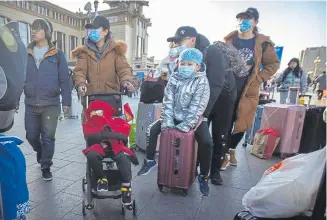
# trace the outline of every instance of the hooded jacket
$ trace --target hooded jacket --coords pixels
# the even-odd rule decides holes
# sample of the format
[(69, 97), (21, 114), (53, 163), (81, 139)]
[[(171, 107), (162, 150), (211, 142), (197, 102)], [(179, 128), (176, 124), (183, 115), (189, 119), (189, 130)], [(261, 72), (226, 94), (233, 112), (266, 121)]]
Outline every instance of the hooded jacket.
[(69, 82), (69, 74), (68, 65), (64, 54), (55, 47), (50, 42), (48, 52), (45, 54), (43, 59), (40, 64), (39, 68), (37, 68), (35, 61), (33, 50), (35, 43), (31, 43), (28, 47), (28, 56), (26, 76), (24, 88), (25, 100), (25, 105), (38, 106), (60, 105), (60, 94), (62, 97), (62, 106), (71, 106), (71, 90)]
[(204, 55), (204, 61), (206, 65), (206, 75), (208, 79), (210, 87), (210, 97), (206, 108), (203, 114), (204, 118), (208, 118), (210, 113), (222, 91), (225, 91), (230, 93), (236, 90), (235, 83), (235, 77), (228, 68), (228, 61), (226, 57), (216, 45), (210, 43), (208, 39), (204, 35), (199, 34), (197, 38), (195, 48), (200, 50)]
[(75, 87), (86, 86), (87, 88), (87, 94), (98, 93), (108, 93), (119, 92), (121, 87), (124, 82), (128, 82), (133, 83), (133, 76), (132, 69), (129, 64), (125, 56), (125, 52), (121, 44), (125, 44), (124, 42), (120, 42), (116, 43), (113, 39), (107, 39), (105, 46), (98, 50), (93, 42), (87, 41), (86, 45), (82, 46), (78, 46), (75, 50), (72, 51), (72, 56), (77, 57), (77, 61), (75, 69)]
[[(256, 34), (255, 44), (254, 61), (254, 67), (252, 72), (248, 79), (239, 101), (237, 108), (237, 117), (236, 122), (234, 128), (234, 133), (244, 132), (250, 128), (252, 124), (258, 104), (259, 100), (260, 85), (265, 81), (275, 74), (279, 67), (280, 63), (275, 51), (274, 47), (274, 43), (267, 36), (260, 34)], [(227, 35), (224, 39), (226, 43), (233, 45), (232, 39), (238, 34), (238, 31), (234, 31)], [(263, 52), (263, 44), (265, 42), (268, 44)], [(264, 65), (261, 71), (260, 69), (260, 64)]]
[[(6, 136), (0, 133), (0, 188), (2, 197), (0, 196), (1, 201), (3, 205), (4, 211), (4, 219), (21, 219), (30, 212), (31, 208), (29, 201), (29, 193), (26, 181), (26, 162), (23, 154), (18, 145), (22, 145), (23, 141), (16, 137)], [(1, 212), (0, 215), (1, 218)]]
[(161, 120), (162, 120), (162, 129), (175, 127), (175, 121), (183, 122), (176, 127), (180, 130), (187, 132), (195, 127), (199, 119), (203, 114), (207, 106), (209, 99), (210, 89), (208, 80), (206, 76), (206, 72), (202, 70), (202, 72), (197, 72), (195, 76), (190, 78), (184, 78), (177, 72), (172, 74), (165, 89), (165, 95), (163, 101)]

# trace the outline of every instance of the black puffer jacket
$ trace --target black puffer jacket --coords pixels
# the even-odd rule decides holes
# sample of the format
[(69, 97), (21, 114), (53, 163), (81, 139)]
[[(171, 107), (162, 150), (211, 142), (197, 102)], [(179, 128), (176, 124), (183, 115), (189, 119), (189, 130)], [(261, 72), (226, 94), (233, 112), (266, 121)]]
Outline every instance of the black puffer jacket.
[(211, 45), (208, 39), (204, 35), (199, 34), (196, 43), (195, 48), (199, 49), (204, 55), (204, 60), (206, 64), (207, 69), (206, 71), (210, 86), (210, 97), (207, 108), (204, 113), (204, 117), (208, 117), (219, 96), (223, 90), (230, 92), (236, 92), (235, 81), (234, 76), (232, 72), (228, 70), (229, 67), (227, 58), (223, 54), (216, 45)]

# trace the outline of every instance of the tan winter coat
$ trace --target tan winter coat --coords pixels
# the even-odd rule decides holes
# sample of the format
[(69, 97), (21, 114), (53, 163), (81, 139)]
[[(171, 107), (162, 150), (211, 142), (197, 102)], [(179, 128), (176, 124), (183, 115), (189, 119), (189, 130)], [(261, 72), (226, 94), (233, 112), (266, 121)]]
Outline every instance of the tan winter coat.
[(125, 56), (125, 51), (126, 45), (123, 41), (115, 42), (114, 40), (110, 40), (99, 61), (97, 61), (95, 53), (86, 46), (79, 46), (72, 51), (72, 56), (77, 57), (77, 61), (75, 69), (75, 86), (77, 87), (85, 85), (87, 88), (87, 94), (98, 93), (111, 93), (120, 91), (120, 87), (123, 83), (127, 81), (132, 83), (133, 74), (132, 69), (127, 60)]
[[(253, 71), (248, 80), (245, 87), (240, 99), (237, 110), (237, 119), (235, 125), (234, 133), (245, 132), (251, 127), (259, 101), (260, 85), (265, 81), (275, 74), (279, 67), (280, 63), (274, 49), (274, 44), (269, 37), (261, 34), (257, 34), (255, 42), (255, 56), (254, 60), (255, 64)], [(232, 39), (239, 32), (235, 31), (226, 36), (224, 39), (227, 44), (233, 44)], [(265, 41), (268, 43), (266, 48), (263, 53), (262, 45)], [(264, 69), (260, 70), (260, 66), (261, 62), (263, 64), (263, 68)]]

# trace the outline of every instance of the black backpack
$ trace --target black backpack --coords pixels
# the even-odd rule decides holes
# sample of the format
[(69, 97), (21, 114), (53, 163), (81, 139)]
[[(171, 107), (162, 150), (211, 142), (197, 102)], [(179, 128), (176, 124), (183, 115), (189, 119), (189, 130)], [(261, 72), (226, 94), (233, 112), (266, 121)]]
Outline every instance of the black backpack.
[(140, 102), (147, 103), (145, 104), (156, 103), (162, 103), (164, 95), (165, 85), (164, 81), (153, 78), (153, 74), (152, 77), (148, 76), (147, 77), (146, 81), (143, 82), (140, 89), (141, 93), (140, 98)]

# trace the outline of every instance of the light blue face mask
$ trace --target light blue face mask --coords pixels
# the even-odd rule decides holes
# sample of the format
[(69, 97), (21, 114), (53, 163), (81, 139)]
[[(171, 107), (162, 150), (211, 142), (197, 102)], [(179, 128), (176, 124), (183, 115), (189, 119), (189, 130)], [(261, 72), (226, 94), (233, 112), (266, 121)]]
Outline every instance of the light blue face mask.
[(239, 28), (240, 32), (244, 33), (249, 31), (251, 29), (253, 22), (253, 20), (248, 20), (244, 19), (239, 25)]
[(179, 73), (182, 77), (187, 78), (193, 77), (195, 73), (195, 70), (196, 66), (186, 66), (180, 65), (178, 69), (179, 71)]
[(90, 31), (88, 36), (91, 41), (95, 42), (95, 43), (100, 41), (101, 37), (100, 36), (100, 30), (95, 29)]
[(178, 57), (183, 50), (187, 49), (188, 48), (184, 45), (183, 45), (173, 48), (170, 49), (169, 54), (170, 57)]

